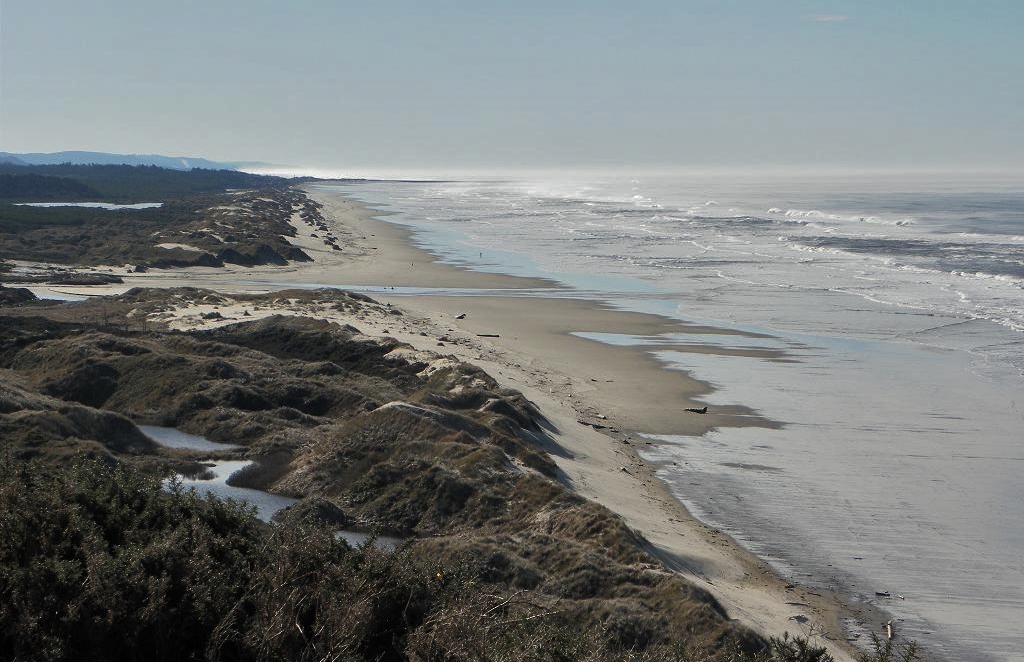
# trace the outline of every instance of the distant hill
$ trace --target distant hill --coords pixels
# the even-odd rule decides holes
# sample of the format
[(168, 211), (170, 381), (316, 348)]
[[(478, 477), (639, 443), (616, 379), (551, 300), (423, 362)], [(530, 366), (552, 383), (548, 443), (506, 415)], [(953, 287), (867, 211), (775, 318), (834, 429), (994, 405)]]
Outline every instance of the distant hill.
[(108, 165), (12, 165), (0, 163), (0, 199), (23, 202), (60, 200), (67, 201), (103, 201), (123, 203), (152, 202), (197, 195), (222, 192), (229, 189), (253, 189), (278, 186), (285, 187), (305, 180), (256, 175), (229, 169), (194, 169), (188, 170), (161, 168), (156, 166)]
[(236, 170), (239, 164), (216, 162), (202, 158), (155, 155), (118, 154), (86, 151), (62, 151), (51, 153), (14, 153), (0, 152), (0, 163), (19, 165), (54, 165), (63, 164), (86, 165), (146, 165), (178, 170), (204, 169), (221, 170)]

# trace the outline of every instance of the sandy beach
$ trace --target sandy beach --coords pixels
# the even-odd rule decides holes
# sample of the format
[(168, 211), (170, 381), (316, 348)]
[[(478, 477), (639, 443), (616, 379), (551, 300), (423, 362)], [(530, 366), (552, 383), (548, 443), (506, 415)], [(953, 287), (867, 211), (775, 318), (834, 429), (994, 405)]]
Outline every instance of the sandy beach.
[[(263, 292), (291, 286), (372, 287), (374, 298), (405, 312), (401, 315), (366, 315), (354, 320), (338, 311), (280, 307), (246, 311), (256, 317), (279, 313), (312, 315), (352, 324), (368, 335), (388, 335), (419, 349), (445, 354), (479, 365), (505, 386), (522, 391), (549, 420), (557, 448), (550, 449), (567, 482), (582, 495), (609, 508), (650, 542), (650, 551), (671, 568), (714, 593), (732, 617), (767, 635), (802, 634), (827, 647), (838, 660), (854, 660), (854, 651), (846, 641), (840, 622), (847, 616), (839, 597), (790, 583), (726, 535), (694, 519), (636, 453), (639, 446), (650, 443), (642, 434), (698, 435), (717, 426), (774, 425), (740, 406), (714, 408), (704, 415), (686, 411), (688, 407), (699, 408), (712, 387), (679, 371), (669, 371), (643, 348), (610, 346), (572, 334), (590, 332), (639, 335), (701, 333), (708, 330), (657, 316), (614, 310), (598, 302), (572, 298), (569, 292), (548, 281), (485, 273), (437, 262), (431, 254), (414, 246), (407, 230), (376, 218), (377, 213), (335, 192), (313, 186), (307, 192), (322, 205), (343, 250), (331, 250), (302, 223), (296, 222), (297, 236), (290, 240), (315, 259), (312, 263), (280, 267), (197, 269), (139, 274), (121, 273), (125, 285), (96, 288), (54, 288), (55, 293), (87, 295), (119, 292), (135, 286), (163, 287), (194, 286), (225, 292)], [(213, 308), (191, 305), (177, 310), (164, 321), (177, 328), (211, 327), (242, 319), (243, 309), (217, 307), (220, 319), (203, 319)], [(710, 353), (726, 351), (719, 348), (688, 343), (680, 351)], [(401, 288), (424, 288), (435, 293), (406, 294)], [(453, 296), (448, 289), (481, 293)]]
[[(701, 415), (685, 411), (685, 407), (701, 407), (700, 397), (712, 388), (682, 372), (666, 370), (649, 352), (633, 347), (615, 347), (571, 335), (587, 331), (641, 335), (664, 333), (700, 333), (708, 330), (656, 316), (613, 310), (599, 303), (569, 298), (567, 293), (550, 293), (546, 296), (440, 296), (374, 295), (410, 313), (401, 328), (391, 320), (382, 320), (383, 327), (364, 327), (365, 332), (387, 333), (412, 345), (454, 355), (483, 367), (499, 381), (526, 394), (552, 422), (563, 453), (554, 458), (579, 493), (613, 510), (651, 543), (651, 551), (673, 569), (713, 592), (733, 617), (766, 634), (811, 634), (840, 661), (855, 658), (841, 628), (842, 609), (836, 596), (811, 592), (778, 576), (766, 563), (747, 552), (730, 538), (693, 518), (638, 456), (635, 446), (646, 443), (637, 433), (698, 435), (718, 425), (772, 424), (739, 407)], [(314, 189), (310, 192), (334, 219), (377, 241), (369, 271), (359, 270), (366, 283), (395, 276), (407, 260), (429, 261), (429, 255), (409, 244), (408, 232), (359, 211), (338, 195)], [(426, 287), (494, 287), (483, 283), (499, 282), (506, 287), (525, 289), (537, 286), (531, 280), (471, 272), (432, 262), (417, 266), (417, 280), (404, 284)], [(715, 352), (719, 349), (708, 346), (692, 351)]]

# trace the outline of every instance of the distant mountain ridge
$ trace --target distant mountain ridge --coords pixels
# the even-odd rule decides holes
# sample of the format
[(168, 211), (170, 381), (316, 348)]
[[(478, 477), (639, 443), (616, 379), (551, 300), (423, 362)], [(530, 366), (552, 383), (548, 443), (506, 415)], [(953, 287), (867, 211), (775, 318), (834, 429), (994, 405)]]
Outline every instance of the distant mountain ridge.
[(154, 166), (177, 170), (190, 170), (195, 168), (217, 170), (237, 170), (241, 163), (217, 162), (202, 158), (158, 155), (120, 154), (85, 151), (62, 151), (51, 153), (16, 153), (0, 152), (0, 163), (19, 165), (56, 165), (68, 163), (78, 165), (121, 165)]

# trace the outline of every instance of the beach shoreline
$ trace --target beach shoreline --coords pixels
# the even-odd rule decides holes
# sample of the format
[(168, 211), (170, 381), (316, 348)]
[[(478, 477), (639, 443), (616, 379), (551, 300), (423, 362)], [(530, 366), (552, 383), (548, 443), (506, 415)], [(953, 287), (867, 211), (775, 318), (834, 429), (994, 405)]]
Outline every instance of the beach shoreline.
[[(383, 333), (421, 348), (449, 354), (480, 366), (501, 383), (524, 393), (549, 419), (562, 452), (552, 454), (576, 492), (609, 508), (650, 542), (650, 552), (669, 567), (716, 595), (731, 617), (767, 635), (810, 635), (815, 643), (826, 646), (837, 660), (854, 660), (858, 651), (846, 641), (843, 620), (855, 618), (839, 594), (805, 588), (783, 577), (728, 536), (694, 518), (656, 474), (658, 468), (641, 459), (636, 449), (651, 442), (639, 433), (699, 435), (718, 426), (778, 424), (737, 406), (701, 415), (686, 411), (686, 407), (698, 408), (712, 386), (666, 366), (641, 346), (613, 346), (575, 335), (587, 331), (647, 336), (663, 333), (707, 333), (708, 327), (690, 326), (661, 316), (617, 310), (606, 304), (573, 297), (571, 292), (542, 281), (543, 294), (513, 295), (513, 290), (530, 290), (530, 280), (507, 275), (508, 295), (464, 296), (376, 293), (373, 297), (402, 309), (417, 322), (404, 331), (385, 319), (386, 328), (365, 328), (369, 333)], [(411, 244), (411, 232), (371, 213), (345, 214), (351, 207), (339, 193), (307, 188), (313, 198), (325, 205), (325, 215), (378, 242), (373, 265), (387, 273), (401, 268), (412, 250), (422, 261), (425, 251)], [(417, 272), (419, 286), (478, 288), (496, 276), (435, 262)], [(706, 353), (723, 351), (713, 346), (687, 343), (687, 351)], [(715, 333), (739, 333), (715, 328)]]
[[(303, 224), (296, 222), (297, 235), (289, 240), (312, 256), (313, 263), (277, 267), (192, 269), (141, 274), (123, 273), (124, 285), (60, 289), (72, 294), (113, 294), (135, 287), (201, 287), (227, 292), (263, 292), (292, 287), (373, 287), (373, 297), (406, 312), (401, 316), (370, 317), (347, 321), (369, 335), (389, 335), (414, 347), (452, 356), (480, 366), (505, 386), (523, 392), (549, 420), (557, 446), (551, 454), (575, 492), (611, 509), (650, 543), (649, 551), (668, 567), (713, 593), (732, 617), (766, 635), (808, 635), (840, 660), (853, 660), (857, 652), (846, 640), (843, 622), (855, 618), (839, 594), (802, 587), (785, 578), (725, 534), (700, 522), (674, 497), (653, 466), (640, 458), (636, 448), (650, 443), (640, 433), (698, 436), (718, 426), (777, 424), (739, 406), (713, 408), (706, 416), (685, 411), (687, 407), (699, 408), (712, 387), (678, 370), (669, 370), (644, 347), (616, 347), (574, 334), (589, 332), (650, 336), (665, 333), (707, 333), (708, 327), (688, 326), (661, 316), (617, 310), (606, 304), (574, 297), (572, 291), (552, 281), (482, 272), (440, 262), (434, 255), (414, 245), (411, 230), (381, 218), (382, 214), (334, 190), (313, 186), (304, 190), (324, 206), (323, 213), (341, 241), (342, 251), (321, 246)], [(203, 318), (204, 310), (178, 311), (171, 328), (201, 328), (232, 321), (230, 310), (218, 322)], [(686, 351), (713, 354), (723, 349), (689, 342)], [(427, 291), (408, 295), (407, 287)], [(716, 328), (715, 333), (740, 333)]]

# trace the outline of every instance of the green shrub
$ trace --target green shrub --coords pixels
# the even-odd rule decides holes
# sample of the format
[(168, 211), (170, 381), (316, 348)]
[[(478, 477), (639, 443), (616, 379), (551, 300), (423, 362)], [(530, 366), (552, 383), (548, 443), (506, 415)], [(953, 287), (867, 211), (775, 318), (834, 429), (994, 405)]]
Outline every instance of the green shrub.
[[(64, 470), (0, 460), (0, 659), (50, 662), (106, 660), (347, 660), (494, 661), (644, 660), (830, 662), (828, 654), (800, 638), (772, 639), (773, 653), (754, 654), (749, 642), (734, 640), (716, 652), (700, 647), (692, 656), (686, 642), (676, 640), (661, 611), (625, 602), (609, 610), (495, 580), (494, 554), (442, 553), (435, 547), (411, 544), (390, 552), (368, 545), (354, 549), (314, 519), (288, 518), (274, 526), (258, 521), (249, 507), (199, 495), (126, 467), (96, 460), (81, 460)], [(911, 662), (901, 649), (879, 642), (878, 654), (862, 662)]]
[(253, 572), (252, 559), (258, 555), (263, 534), (248, 509), (234, 503), (202, 498), (177, 488), (164, 493), (159, 479), (97, 461), (84, 461), (59, 474), (35, 464), (15, 466), (5, 461), (0, 469), (0, 658), (16, 660), (120, 659), (175, 660), (196, 658), (208, 631), (218, 623), (221, 614), (239, 599)]
[(916, 641), (898, 641), (891, 639), (882, 640), (876, 633), (871, 633), (872, 652), (861, 656), (858, 662), (911, 662), (922, 659), (919, 655), (919, 646)]

